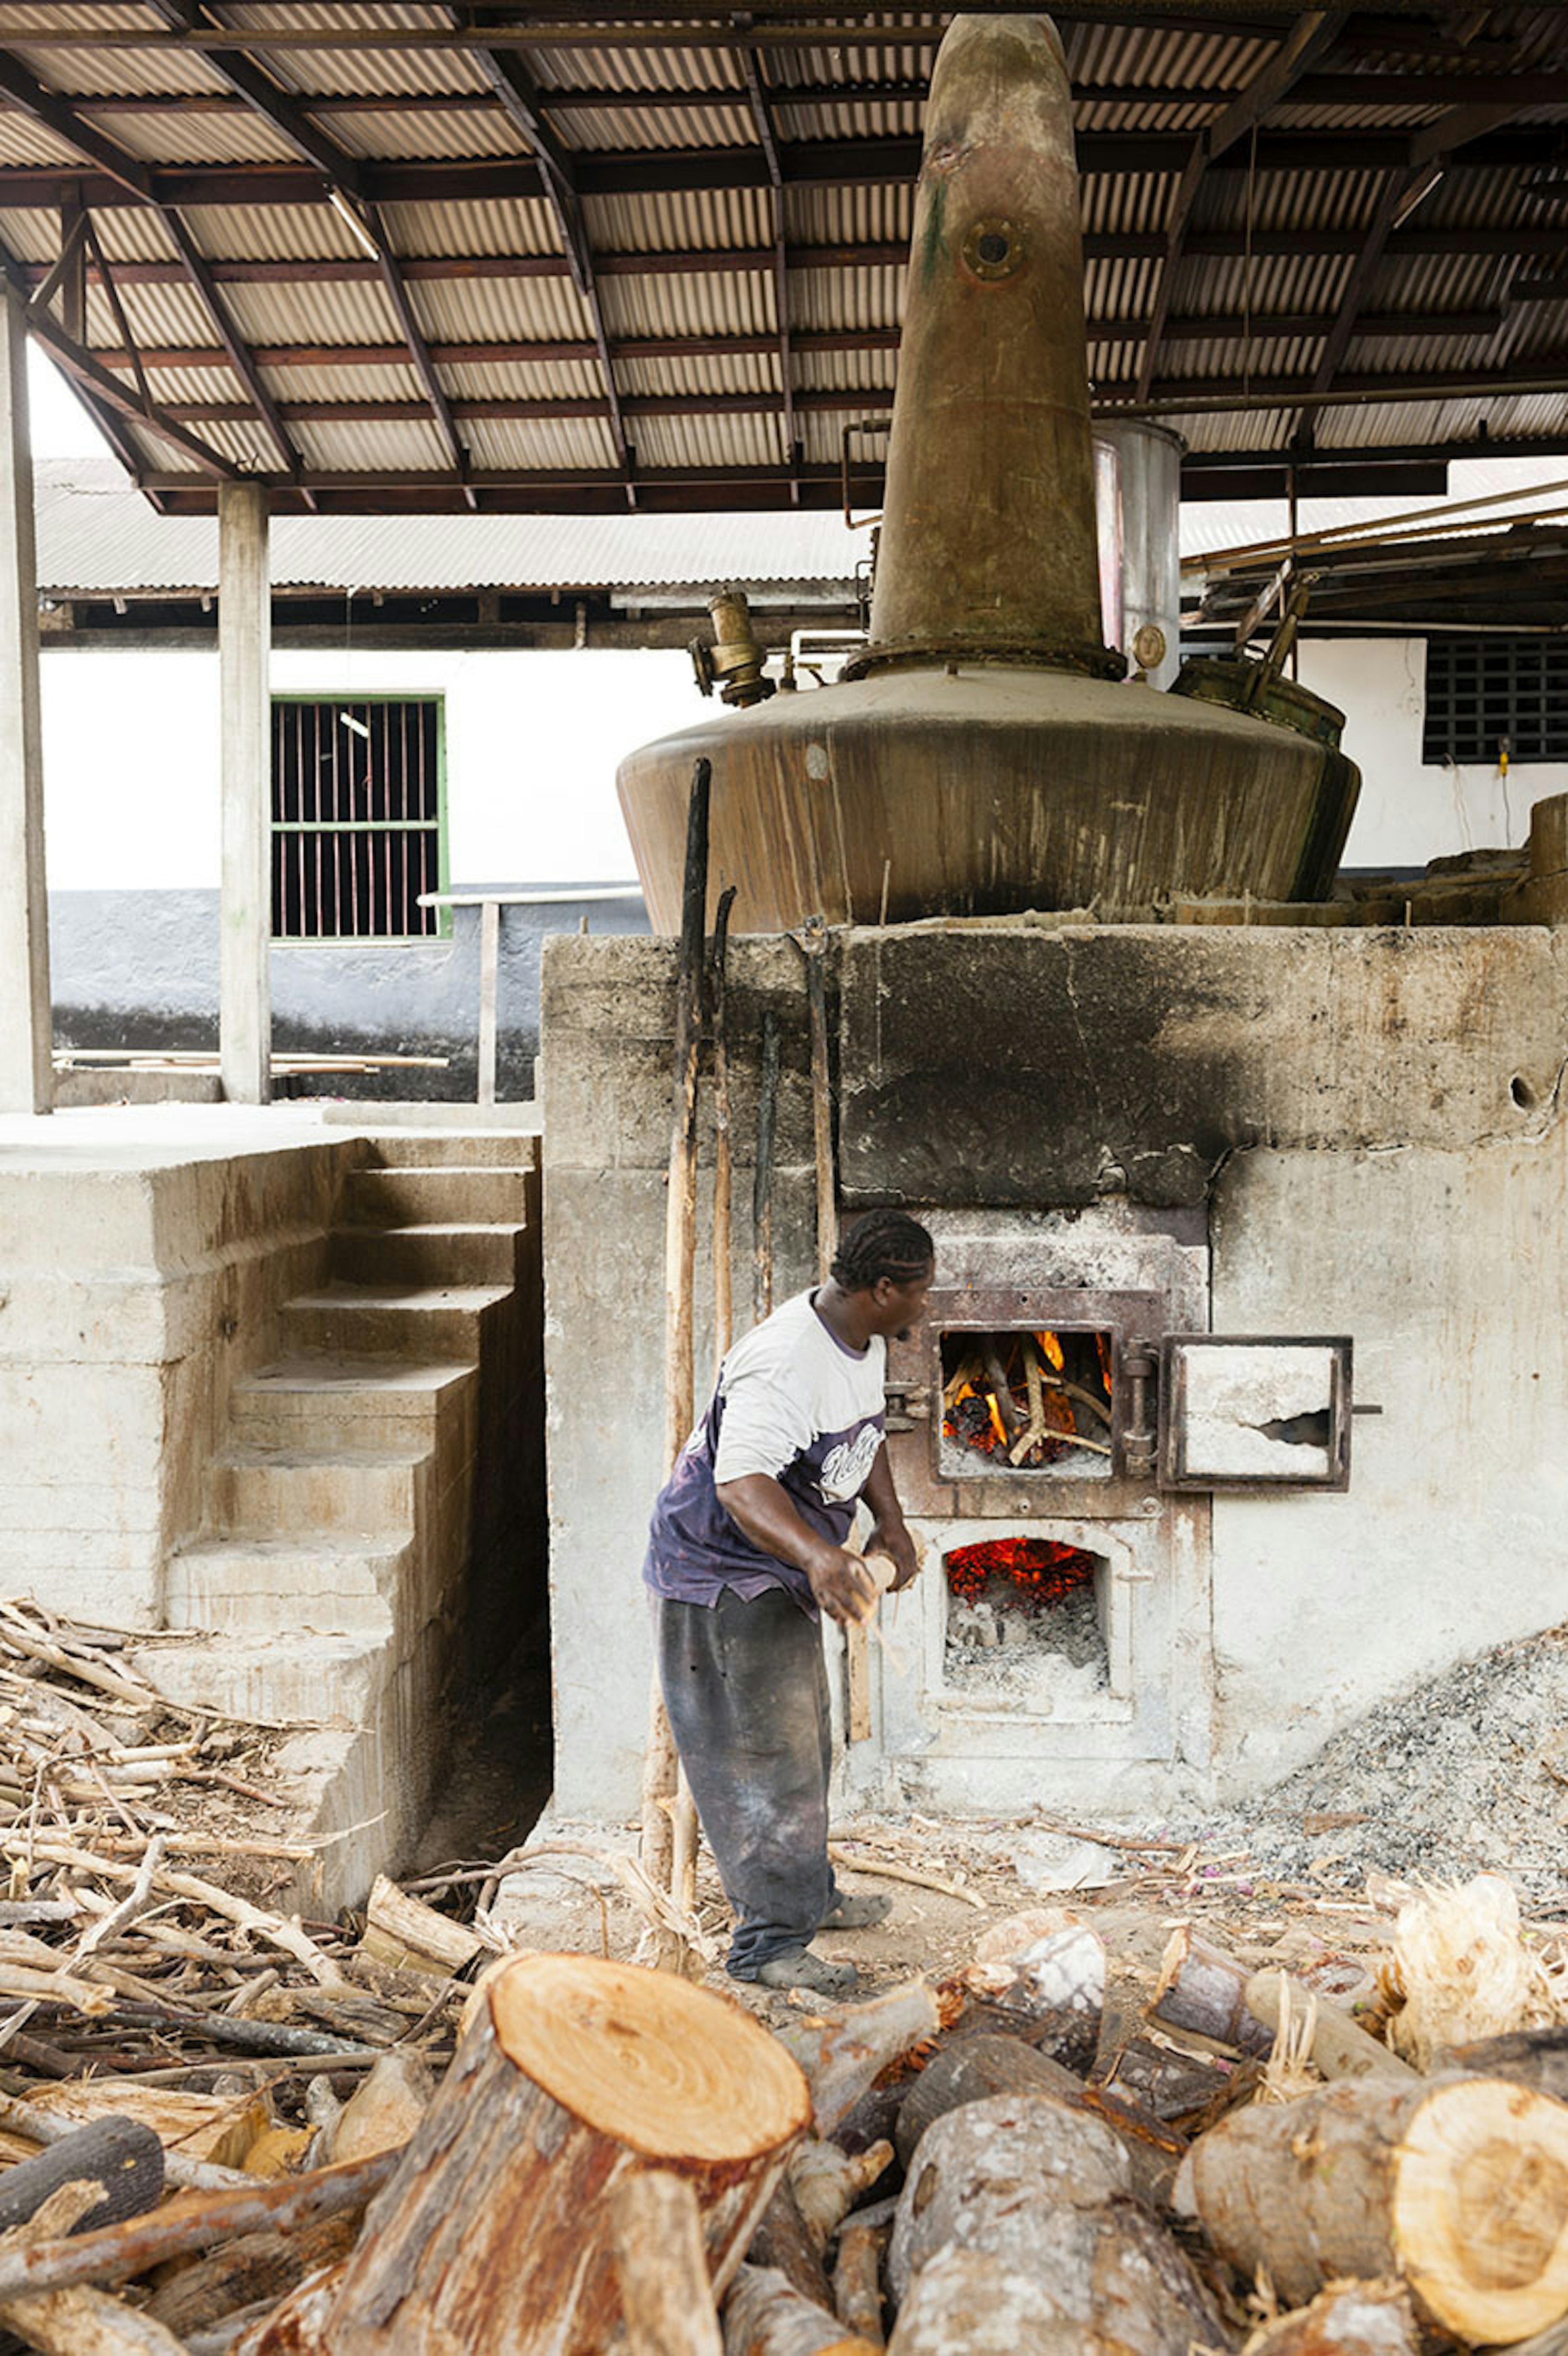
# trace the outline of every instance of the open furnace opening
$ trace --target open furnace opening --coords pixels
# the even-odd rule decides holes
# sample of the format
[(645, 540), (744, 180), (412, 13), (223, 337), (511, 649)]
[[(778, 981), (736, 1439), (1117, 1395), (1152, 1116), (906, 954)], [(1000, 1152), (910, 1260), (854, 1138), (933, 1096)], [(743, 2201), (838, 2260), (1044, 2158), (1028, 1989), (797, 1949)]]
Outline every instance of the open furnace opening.
[(951, 1479), (1036, 1471), (1075, 1479), (1109, 1479), (1113, 1451), (1113, 1336), (1104, 1330), (1044, 1328), (992, 1331), (950, 1330), (941, 1335), (943, 1415), (939, 1472)]
[(1059, 1714), (1106, 1692), (1111, 1682), (1107, 1634), (1109, 1563), (1104, 1556), (1079, 1546), (1032, 1534), (995, 1538), (952, 1547), (943, 1557), (947, 1596), (943, 1681), (976, 1697), (1023, 1705), (1037, 1714)]

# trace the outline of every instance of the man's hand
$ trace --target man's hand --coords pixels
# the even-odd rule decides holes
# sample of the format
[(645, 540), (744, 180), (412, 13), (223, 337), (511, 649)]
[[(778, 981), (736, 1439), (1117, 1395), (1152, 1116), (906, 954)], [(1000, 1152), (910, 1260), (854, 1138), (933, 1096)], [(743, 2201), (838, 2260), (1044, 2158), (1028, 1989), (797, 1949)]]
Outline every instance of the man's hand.
[(877, 1588), (858, 1557), (841, 1548), (826, 1547), (805, 1566), (812, 1594), (820, 1608), (843, 1625), (860, 1624), (876, 1602)]
[(882, 1554), (892, 1562), (896, 1574), (888, 1591), (897, 1594), (910, 1584), (918, 1574), (921, 1565), (913, 1540), (901, 1517), (880, 1517), (865, 1542), (866, 1555)]

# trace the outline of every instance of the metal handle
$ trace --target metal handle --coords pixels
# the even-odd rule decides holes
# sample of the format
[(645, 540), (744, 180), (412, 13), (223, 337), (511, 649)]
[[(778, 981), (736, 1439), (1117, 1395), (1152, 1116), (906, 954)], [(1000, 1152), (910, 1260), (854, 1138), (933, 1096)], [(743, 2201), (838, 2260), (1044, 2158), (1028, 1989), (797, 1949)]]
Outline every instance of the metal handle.
[(1152, 1342), (1139, 1336), (1129, 1343), (1122, 1357), (1122, 1376), (1127, 1387), (1127, 1405), (1124, 1433), (1124, 1462), (1125, 1473), (1132, 1477), (1150, 1476), (1156, 1470), (1157, 1434), (1156, 1402), (1157, 1354)]

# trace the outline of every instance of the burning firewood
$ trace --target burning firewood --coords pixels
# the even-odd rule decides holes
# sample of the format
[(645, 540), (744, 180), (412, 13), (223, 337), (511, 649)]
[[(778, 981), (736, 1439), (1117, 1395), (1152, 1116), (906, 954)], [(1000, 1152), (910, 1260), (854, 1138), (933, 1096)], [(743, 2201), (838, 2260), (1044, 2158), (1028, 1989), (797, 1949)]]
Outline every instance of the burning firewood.
[(1279, 2296), (1303, 2305), (1336, 2277), (1402, 2278), (1425, 2319), (1471, 2343), (1508, 2343), (1526, 2338), (1568, 2316), (1568, 2107), (1520, 2085), (1493, 2079), (1456, 2078), (1406, 2088), (1379, 2080), (1347, 2081), (1285, 2106), (1254, 2105), (1232, 2115), (1199, 2139), (1185, 2170), (1192, 2208), (1221, 2255), (1246, 2275), (1264, 2267)]

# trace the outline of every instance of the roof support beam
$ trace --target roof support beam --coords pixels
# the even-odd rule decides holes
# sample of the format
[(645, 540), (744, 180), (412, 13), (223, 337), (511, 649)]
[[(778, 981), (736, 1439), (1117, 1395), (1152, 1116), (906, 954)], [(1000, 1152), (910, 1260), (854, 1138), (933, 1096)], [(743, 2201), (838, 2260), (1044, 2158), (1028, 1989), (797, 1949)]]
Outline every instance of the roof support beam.
[(603, 303), (599, 293), (593, 255), (581, 205), (576, 163), (543, 119), (539, 94), (519, 59), (485, 49), (477, 57), (502, 106), (534, 154), (574, 285), (587, 311), (607, 399), (612, 431), (627, 485), (628, 505), (635, 507), (635, 456), (622, 409)]
[[(755, 53), (744, 44), (737, 46), (736, 55), (753, 125), (769, 178), (773, 228), (773, 279), (785, 444), (785, 462), (791, 472), (793, 504), (798, 504), (797, 471), (805, 452), (795, 410), (789, 305), (787, 227), (784, 178), (778, 144)], [(750, 17), (736, 17), (737, 30), (747, 28)]]
[(302, 464), (209, 271), (177, 212), (161, 201), (150, 169), (84, 121), (68, 103), (42, 87), (9, 52), (0, 51), (0, 91), (134, 196), (160, 213), (187, 279), (195, 285), (217, 327), (229, 362), (240, 380), (283, 465), (296, 472)]
[(1306, 11), (1253, 79), (1193, 141), (1168, 217), (1166, 255), (1136, 381), (1137, 399), (1147, 400), (1157, 365), (1166, 321), (1173, 304), (1178, 266), (1181, 262), (1204, 173), (1236, 144), (1254, 132), (1263, 116), (1282, 100), (1338, 30), (1338, 20), (1326, 9)]
[[(447, 458), (461, 483), (469, 473), (468, 453), (457, 435), (447, 399), (438, 378), (383, 222), (368, 195), (366, 177), (357, 162), (310, 121), (308, 115), (237, 46), (210, 48), (207, 59), (251, 109), (267, 122), (304, 160), (322, 174), (327, 186), (316, 195), (328, 195), (346, 207), (374, 250), (375, 264), (426, 398)], [(181, 36), (190, 31), (189, 19), (179, 0), (149, 0), (149, 4)], [(297, 476), (304, 470), (295, 455), (291, 470)], [(475, 498), (465, 491), (466, 503), (475, 505)]]

